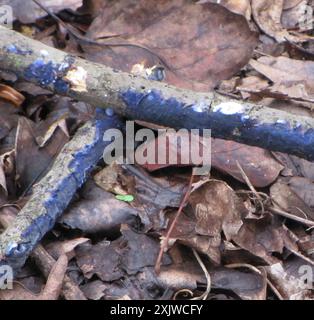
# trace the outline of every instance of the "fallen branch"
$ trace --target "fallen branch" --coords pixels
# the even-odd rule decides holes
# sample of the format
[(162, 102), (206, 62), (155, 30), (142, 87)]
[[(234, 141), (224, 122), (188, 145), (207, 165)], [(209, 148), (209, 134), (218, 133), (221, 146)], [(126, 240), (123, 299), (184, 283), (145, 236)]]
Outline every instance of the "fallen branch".
[[(47, 252), (43, 246), (39, 244), (33, 251), (31, 254), (31, 257), (34, 261), (36, 265), (41, 272), (45, 278), (49, 279), (48, 278), (53, 268), (57, 261)], [(66, 274), (63, 281), (62, 296), (67, 300), (87, 300), (83, 293), (79, 288), (77, 284)], [(14, 223), (16, 217), (10, 211), (10, 214), (6, 213), (0, 215), (0, 223), (4, 228), (8, 228), (12, 224)]]
[(232, 100), (215, 93), (197, 93), (192, 91), (180, 89), (166, 84), (147, 80), (127, 73), (119, 72), (108, 67), (81, 59), (45, 45), (6, 28), (0, 26), (0, 68), (13, 73), (20, 77), (33, 82), (54, 92), (87, 102), (100, 107), (110, 106), (118, 113), (130, 118), (154, 123), (178, 129), (182, 128), (191, 129), (211, 129), (213, 137), (231, 140), (250, 145), (257, 146), (270, 150), (293, 154), (314, 161), (314, 119), (308, 117), (298, 116), (285, 112), (241, 101)]
[(78, 131), (70, 142), (66, 144), (62, 151), (57, 157), (51, 169), (43, 179), (39, 183), (34, 186), (32, 196), (20, 212), (15, 220), (0, 236), (0, 265), (10, 265), (14, 271), (18, 271), (24, 264), (30, 254), (45, 234), (52, 229), (57, 219), (68, 205), (76, 191), (86, 180), (89, 172), (97, 163), (103, 154), (104, 148), (109, 142), (103, 141), (103, 136), (105, 131), (110, 128), (122, 128), (123, 124), (116, 115), (107, 116), (104, 110), (98, 109), (95, 120), (87, 123), (81, 128)]

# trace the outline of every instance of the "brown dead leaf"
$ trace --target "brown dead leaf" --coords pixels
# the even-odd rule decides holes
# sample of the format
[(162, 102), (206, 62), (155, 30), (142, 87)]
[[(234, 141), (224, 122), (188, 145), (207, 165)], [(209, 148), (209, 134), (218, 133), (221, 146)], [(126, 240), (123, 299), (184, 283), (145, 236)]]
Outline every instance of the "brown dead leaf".
[(253, 16), (255, 21), (261, 29), (263, 31), (269, 36), (274, 38), (278, 42), (284, 42), (288, 40), (293, 42), (297, 42), (302, 40), (301, 36), (299, 37), (291, 35), (286, 29), (284, 29), (281, 23), (281, 19), (285, 0), (279, 0), (275, 1), (271, 0), (252, 0), (252, 10)]
[(291, 159), (294, 165), (297, 170), (297, 175), (302, 176), (312, 181), (314, 181), (314, 163), (298, 157), (294, 156), (289, 156)]
[(114, 162), (112, 163), (101, 170), (94, 175), (94, 180), (97, 185), (104, 190), (111, 193), (124, 195), (128, 194), (128, 192), (124, 190), (121, 186), (119, 182), (119, 176), (123, 175), (122, 171), (122, 167), (116, 163)]
[(270, 194), (273, 201), (277, 205), (282, 209), (300, 218), (314, 220), (314, 212), (312, 208), (314, 207), (313, 194), (313, 185), (308, 179), (299, 177), (295, 177), (287, 181), (281, 180), (272, 185), (270, 189)]
[(197, 2), (201, 4), (206, 3), (218, 3), (226, 8), (232, 12), (245, 16), (248, 21), (251, 19), (251, 5), (249, 0), (222, 0), (218, 2), (216, 1), (218, 0), (200, 0)]
[[(182, 196), (183, 189), (185, 188), (186, 180), (173, 179), (169, 181), (166, 177), (155, 178), (136, 165), (125, 165), (123, 170), (118, 166), (110, 166), (102, 172), (106, 174), (102, 178), (107, 186), (110, 179), (113, 182), (112, 176), (117, 176), (116, 181), (113, 185), (115, 186), (115, 190), (120, 189), (126, 190), (123, 193), (134, 195), (134, 200), (132, 203), (132, 207), (136, 209), (139, 216), (144, 230), (149, 230), (152, 228), (155, 230), (159, 230), (164, 228), (166, 224), (164, 213), (164, 209), (168, 207), (179, 207)], [(110, 172), (109, 168), (114, 172)]]
[(25, 97), (17, 91), (11, 87), (6, 85), (0, 84), (0, 98), (8, 101), (12, 103), (14, 106), (19, 107), (21, 106), (25, 99)]
[[(283, 167), (272, 155), (269, 151), (256, 147), (249, 146), (230, 141), (200, 137), (186, 132), (181, 132), (171, 133), (171, 132), (159, 136), (155, 139), (141, 145), (141, 151), (135, 154), (143, 154), (143, 150), (150, 150), (151, 154), (155, 154), (154, 164), (149, 158), (146, 162), (147, 156), (141, 160), (142, 166), (149, 171), (153, 171), (172, 166), (170, 159), (175, 159), (178, 164), (174, 166), (185, 166), (187, 165), (194, 166), (198, 164), (203, 165), (210, 163), (212, 167), (230, 175), (242, 182), (245, 182), (237, 165), (237, 161), (244, 170), (250, 181), (255, 187), (266, 187), (275, 181)], [(205, 157), (212, 158), (204, 161), (194, 156), (197, 152), (201, 154)], [(207, 154), (205, 150), (210, 150), (211, 154)], [(158, 148), (159, 145), (166, 146), (162, 148)], [(197, 143), (199, 148), (194, 148)], [(166, 159), (162, 163), (160, 159)], [(138, 155), (136, 159), (141, 159)], [(199, 163), (195, 160), (203, 161)]]
[(314, 62), (308, 61), (296, 60), (281, 56), (282, 57), (273, 57), (265, 56), (255, 60), (251, 60), (250, 65), (256, 70), (272, 81), (274, 85), (270, 87), (270, 91), (275, 94), (280, 94), (285, 98), (297, 99), (312, 102), (314, 101), (314, 79), (312, 70), (314, 70)]
[(120, 261), (119, 248), (122, 243), (121, 238), (112, 242), (104, 240), (94, 245), (87, 243), (78, 246), (75, 250), (77, 262), (78, 265), (87, 279), (91, 279), (94, 274), (104, 281), (111, 281), (119, 279), (123, 276), (123, 271), (120, 267)]
[[(289, 185), (292, 191), (296, 193), (306, 204), (308, 206), (312, 209), (307, 215), (310, 219), (314, 220), (314, 185), (313, 181), (310, 180), (306, 178), (300, 177), (292, 177), (289, 181)], [(304, 218), (304, 213), (303, 216)]]
[[(216, 180), (211, 180), (193, 191), (189, 198), (189, 206), (185, 209), (186, 213), (180, 216), (170, 236), (172, 242), (176, 241), (193, 248), (206, 255), (216, 264), (220, 264), (221, 233), (224, 232), (225, 236), (229, 239), (236, 235), (243, 224), (242, 217), (246, 215), (247, 211), (240, 199), (235, 194), (233, 190), (224, 182)], [(168, 225), (171, 224), (171, 218)]]
[[(239, 297), (242, 299), (251, 300), (266, 300), (266, 274), (262, 271), (259, 273), (252, 271), (245, 266), (236, 269), (221, 267), (213, 267), (208, 261), (204, 260), (204, 263), (210, 275), (211, 281), (211, 286), (212, 298), (215, 299), (215, 291), (219, 292), (222, 290), (235, 293)], [(183, 251), (181, 260), (177, 261), (171, 265), (162, 267), (159, 275), (158, 276), (158, 282), (165, 288), (171, 288), (177, 292), (183, 289), (187, 289), (195, 292), (196, 288), (205, 287), (207, 281), (203, 272), (195, 259), (192, 259), (188, 252)], [(179, 249), (177, 246), (172, 249)]]
[[(120, 238), (111, 242), (104, 240), (94, 245), (87, 243), (78, 246), (75, 250), (78, 264), (87, 279), (90, 279), (95, 273), (102, 281), (112, 281), (117, 280), (123, 277), (127, 274), (130, 275), (135, 274), (147, 266), (151, 267), (155, 264), (159, 250), (159, 242), (145, 234), (139, 234), (134, 232), (124, 225), (121, 229), (122, 235)], [(163, 264), (166, 265), (172, 263), (168, 255), (164, 255)]]
[(210, 90), (223, 79), (227, 79), (240, 70), (248, 61), (256, 45), (256, 34), (251, 32), (244, 17), (232, 13), (223, 7), (213, 3), (194, 4), (187, 0), (171, 1), (151, 1), (144, 0), (138, 1), (120, 0), (122, 1), (109, 2), (103, 6), (101, 14), (95, 19), (88, 32), (88, 36), (94, 39), (120, 33), (124, 36), (104, 40), (106, 44), (124, 43), (141, 45), (150, 49), (154, 54), (140, 48), (123, 46), (106, 48), (84, 47), (88, 59), (105, 64), (117, 69), (130, 72), (133, 66), (144, 61), (146, 69), (160, 63), (159, 55), (165, 62), (166, 82), (181, 87), (202, 90)]
[(49, 275), (45, 286), (43, 290), (38, 298), (38, 300), (57, 300), (59, 297), (62, 289), (64, 276), (65, 276), (68, 264), (68, 260), (67, 256), (64, 254), (59, 257), (59, 258), (54, 265)]
[[(13, 106), (10, 102), (0, 99), (0, 139), (2, 139), (6, 137), (17, 125), (18, 117), (17, 113), (18, 109)], [(10, 150), (5, 150), (8, 151)]]
[(292, 248), (297, 250), (294, 239), (291, 239), (291, 235), (287, 231), (275, 217), (269, 216), (264, 216), (266, 217), (258, 220), (245, 220), (243, 225), (237, 234), (232, 237), (232, 240), (240, 247), (250, 252), (256, 256), (263, 259), (269, 265), (279, 262), (279, 259), (272, 254), (277, 253), (282, 254), (285, 247)]
[(84, 187), (81, 193), (83, 198), (77, 202), (72, 204), (67, 212), (60, 218), (59, 222), (74, 229), (78, 229), (88, 233), (107, 232), (113, 233), (118, 232), (122, 223), (134, 223), (138, 212), (125, 202), (117, 200), (113, 195), (101, 189), (90, 180)]
[(237, 234), (242, 225), (242, 216), (247, 212), (241, 201), (235, 194), (233, 190), (224, 182), (216, 180), (210, 180), (208, 183), (204, 184), (190, 195), (189, 202), (195, 212), (196, 222), (195, 230), (197, 234), (213, 237), (219, 239), (219, 244), (221, 231), (223, 231), (228, 240), (233, 237), (233, 235)]
[(232, 176), (240, 181), (244, 182), (243, 178), (236, 163), (238, 162), (245, 172), (245, 173), (254, 187), (266, 187), (275, 181), (283, 167), (278, 161), (274, 159), (270, 152), (261, 148), (248, 146), (231, 141), (229, 141), (218, 139), (212, 139), (212, 166), (215, 168)]
[(64, 145), (68, 140), (68, 136), (58, 127), (51, 138), (44, 148), (40, 148), (36, 141), (36, 136), (33, 129), (33, 123), (26, 118), (20, 117), (16, 136), (16, 147), (15, 151), (16, 155), (16, 175), (17, 183), (21, 190), (24, 191), (31, 186), (46, 172), (52, 164), (55, 157), (60, 151)]
[(88, 299), (93, 300), (99, 300), (106, 295), (104, 291), (107, 289), (108, 285), (107, 285), (100, 280), (94, 280), (96, 281), (92, 281), (82, 286), (81, 288), (84, 294)]
[[(130, 229), (124, 224), (121, 228), (122, 233), (124, 242), (126, 242), (126, 246), (121, 255), (121, 261), (123, 269), (129, 274), (135, 274), (139, 271), (146, 267), (151, 267), (155, 266), (160, 247), (159, 242), (155, 239), (144, 234), (140, 234), (136, 233)], [(168, 255), (164, 255), (162, 264), (167, 265), (171, 264), (171, 260)]]
[(0, 190), (0, 193), (4, 192), (4, 194), (7, 194), (7, 192), (6, 179), (5, 174), (3, 161), (3, 157), (1, 155), (0, 160), (0, 185), (2, 188), (2, 190)]
[[(169, 241), (170, 246), (176, 242), (177, 242), (186, 246), (192, 248), (205, 255), (209, 258), (212, 263), (219, 265), (221, 262), (220, 244), (221, 240), (220, 235), (217, 237), (213, 237), (198, 235), (195, 230), (196, 224), (195, 218), (192, 218), (184, 214), (182, 214), (176, 223), (170, 236)], [(176, 212), (172, 212), (172, 214), (169, 214), (169, 226), (172, 222)], [(166, 232), (163, 233), (162, 241), (166, 235)]]
[(56, 260), (61, 256), (65, 254), (68, 258), (68, 260), (71, 260), (75, 255), (74, 249), (79, 245), (87, 242), (91, 240), (87, 238), (79, 237), (81, 238), (70, 239), (72, 240), (59, 241), (55, 241), (45, 246), (45, 248), (50, 255)]
[(244, 300), (266, 300), (266, 291), (267, 287), (266, 276), (262, 271), (260, 274), (250, 271), (248, 273), (246, 269), (242, 271), (233, 269), (222, 268), (218, 268), (210, 272), (212, 283), (212, 288), (219, 289), (231, 290)]
[(250, 76), (243, 79), (242, 78), (241, 84), (237, 86), (237, 91), (238, 89), (241, 93), (243, 99), (248, 99), (246, 98), (250, 97), (250, 93), (259, 93), (263, 91), (269, 87), (269, 85), (268, 81), (256, 76)]

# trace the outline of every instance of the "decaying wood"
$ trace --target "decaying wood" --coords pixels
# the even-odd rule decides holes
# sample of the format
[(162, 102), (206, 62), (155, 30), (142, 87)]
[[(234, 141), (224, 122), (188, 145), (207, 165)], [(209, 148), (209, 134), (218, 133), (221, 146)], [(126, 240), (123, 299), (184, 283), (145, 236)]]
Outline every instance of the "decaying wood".
[(242, 101), (232, 100), (213, 92), (201, 93), (180, 89), (160, 82), (147, 80), (127, 73), (119, 72), (108, 67), (81, 59), (45, 45), (6, 28), (0, 27), (1, 44), (0, 49), (0, 69), (15, 73), (17, 76), (33, 82), (54, 92), (87, 102), (103, 108), (110, 106), (118, 113), (132, 119), (140, 120), (175, 128), (200, 129), (211, 129), (213, 137), (231, 140), (272, 150), (296, 155), (314, 161), (314, 119), (307, 117), (293, 115), (289, 113)]
[(107, 116), (103, 110), (99, 110), (96, 114), (94, 121), (89, 121), (81, 128), (77, 132), (70, 142), (66, 144), (56, 159), (51, 169), (41, 181), (34, 186), (32, 195), (30, 199), (19, 213), (14, 221), (0, 236), (0, 265), (10, 265), (14, 271), (18, 271), (24, 264), (27, 258), (36, 247), (42, 238), (48, 231), (52, 229), (58, 218), (63, 212), (68, 205), (76, 191), (86, 180), (91, 169), (95, 166), (102, 156), (104, 149), (108, 142), (103, 141), (103, 135), (107, 128), (120, 128), (122, 124), (117, 116)]
[[(38, 245), (31, 254), (31, 258), (34, 260), (36, 265), (44, 276), (44, 277), (48, 279), (50, 273), (56, 262), (56, 261), (45, 249), (42, 245)], [(67, 300), (87, 300), (83, 293), (70, 277), (66, 274), (63, 281), (62, 296)], [(4, 228), (8, 228), (12, 223), (13, 225), (16, 216), (10, 215), (0, 215), (0, 223)]]

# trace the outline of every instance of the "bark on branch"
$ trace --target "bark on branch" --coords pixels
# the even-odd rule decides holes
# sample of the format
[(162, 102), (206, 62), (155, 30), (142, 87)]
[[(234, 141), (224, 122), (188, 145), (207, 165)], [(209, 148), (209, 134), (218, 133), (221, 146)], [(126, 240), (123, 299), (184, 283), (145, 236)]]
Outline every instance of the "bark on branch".
[(113, 128), (122, 130), (124, 125), (117, 115), (107, 115), (104, 110), (98, 109), (94, 120), (88, 122), (78, 130), (72, 140), (66, 144), (55, 160), (51, 169), (41, 181), (33, 187), (33, 193), (29, 200), (19, 213), (14, 221), (0, 236), (0, 267), (3, 265), (10, 265), (15, 272), (19, 271), (30, 254), (41, 240), (45, 234), (53, 228), (58, 218), (63, 212), (68, 205), (76, 191), (85, 183), (89, 173), (102, 157), (105, 147), (111, 142), (103, 141), (103, 136), (106, 130)]
[(270, 150), (283, 152), (296, 155), (314, 161), (314, 119), (307, 117), (293, 115), (289, 113), (241, 101), (232, 100), (213, 92), (207, 93), (199, 93), (181, 89), (159, 82), (146, 80), (127, 73), (119, 72), (103, 65), (81, 59), (45, 45), (6, 28), (0, 26), (0, 69), (14, 72), (17, 76), (33, 82), (54, 92), (87, 102), (100, 107), (112, 107), (117, 113), (125, 116), (130, 119), (137, 119), (175, 128), (200, 129), (212, 129), (212, 136), (219, 138), (231, 140), (250, 145), (257, 146)]

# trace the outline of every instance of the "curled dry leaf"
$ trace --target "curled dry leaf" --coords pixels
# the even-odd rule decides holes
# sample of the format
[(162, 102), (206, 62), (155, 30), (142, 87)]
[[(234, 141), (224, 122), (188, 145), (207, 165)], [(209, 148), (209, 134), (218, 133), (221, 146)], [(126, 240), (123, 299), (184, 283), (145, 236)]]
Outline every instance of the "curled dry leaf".
[(65, 276), (68, 264), (68, 260), (67, 256), (63, 253), (58, 259), (51, 270), (50, 274), (49, 275), (45, 286), (43, 290), (38, 298), (40, 300), (57, 300), (60, 296), (63, 283), (64, 276)]
[(170, 236), (171, 240), (179, 242), (193, 248), (206, 255), (216, 264), (220, 264), (221, 254), (220, 250), (221, 242), (221, 236), (222, 230), (228, 239), (233, 238), (238, 232), (243, 224), (242, 219), (248, 212), (239, 198), (235, 194), (233, 190), (224, 182), (216, 180), (212, 180), (202, 185), (191, 194), (189, 198), (189, 205), (186, 210), (192, 209), (192, 213), (187, 212), (185, 215), (181, 215), (175, 226), (173, 231)]
[[(57, 127), (53, 135), (46, 144), (45, 147), (41, 148), (36, 141), (35, 137), (35, 133), (33, 129), (34, 124), (26, 118), (20, 117), (16, 135), (16, 147), (15, 151), (16, 155), (16, 173), (17, 183), (21, 191), (24, 191), (35, 183), (49, 168), (52, 164), (55, 158), (69, 138), (60, 127)], [(33, 164), (35, 160), (36, 165)]]
[(65, 255), (68, 257), (68, 260), (71, 260), (75, 255), (74, 249), (79, 245), (87, 242), (91, 240), (90, 239), (81, 237), (82, 238), (77, 238), (69, 240), (61, 241), (57, 241), (50, 243), (49, 244), (45, 246), (45, 248), (52, 257), (57, 260), (60, 256)]
[(281, 19), (285, 0), (275, 0), (277, 1), (269, 0), (252, 0), (252, 10), (253, 16), (255, 21), (261, 29), (263, 31), (269, 36), (274, 38), (278, 42), (284, 42), (288, 40), (293, 42), (302, 40), (301, 36), (299, 37), (291, 35), (286, 29), (284, 29), (281, 23)]
[(313, 75), (314, 65), (314, 61), (307, 61), (291, 59), (286, 57), (273, 57), (265, 56), (255, 60), (251, 60), (250, 64), (253, 68), (273, 82), (275, 84), (269, 88), (275, 94), (281, 94), (283, 97), (313, 102), (314, 100), (314, 79)]
[(314, 207), (313, 196), (314, 188), (312, 182), (305, 178), (297, 177), (293, 177), (287, 181), (281, 180), (272, 185), (270, 189), (270, 195), (276, 206), (277, 205), (282, 209), (298, 217), (311, 220), (314, 220), (314, 212), (312, 208)]
[(264, 216), (266, 217), (258, 220), (250, 220), (248, 219), (244, 221), (243, 225), (237, 234), (232, 237), (232, 240), (240, 247), (250, 252), (254, 255), (264, 260), (264, 262), (271, 265), (280, 261), (273, 253), (282, 254), (285, 247), (293, 250), (297, 250), (296, 241), (287, 230), (282, 225), (280, 221), (276, 217), (270, 216)]
[(1, 98), (10, 102), (15, 106), (19, 108), (24, 101), (25, 99), (25, 97), (17, 91), (11, 87), (6, 85), (0, 84), (0, 98)]

